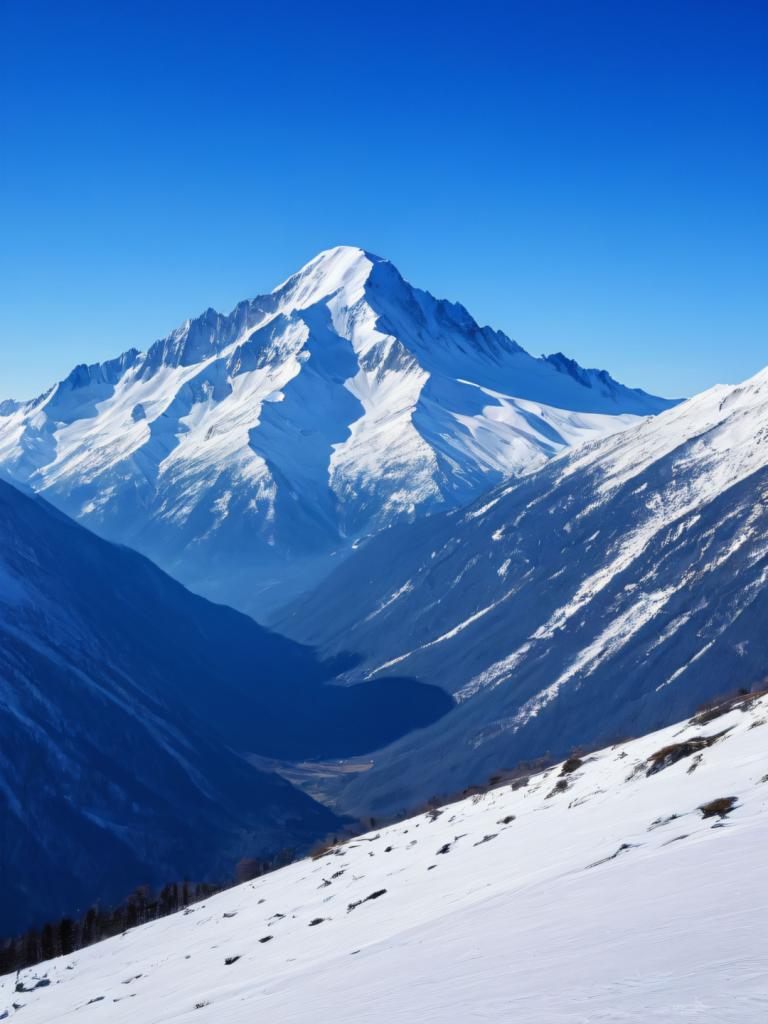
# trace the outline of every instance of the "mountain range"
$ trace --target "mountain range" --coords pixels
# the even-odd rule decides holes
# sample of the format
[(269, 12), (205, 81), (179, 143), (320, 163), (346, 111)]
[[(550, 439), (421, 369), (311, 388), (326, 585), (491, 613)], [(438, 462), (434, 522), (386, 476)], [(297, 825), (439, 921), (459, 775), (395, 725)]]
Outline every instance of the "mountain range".
[(585, 370), (561, 354), (535, 359), (503, 333), (479, 325), (460, 304), (439, 300), (407, 283), (391, 263), (357, 248), (341, 246), (322, 253), (269, 294), (241, 303), (227, 316), (210, 309), (144, 350), (133, 349), (105, 363), (77, 366), (68, 377), (31, 402), (0, 402), (0, 469), (108, 539), (135, 547), (195, 591), (268, 621), (277, 609), (324, 577), (365, 539), (396, 522), (416, 520), (437, 510), (462, 507), (492, 485), (538, 467), (565, 447), (618, 430), (675, 404), (620, 385), (604, 371)]
[(689, 714), (701, 701), (733, 688), (758, 686), (766, 675), (768, 645), (768, 369), (740, 386), (717, 386), (656, 417), (553, 458), (539, 470), (490, 491), (469, 507), (391, 528), (358, 550), (313, 592), (301, 598), (275, 623), (278, 629), (319, 648), (326, 658), (341, 650), (359, 652), (363, 661), (345, 676), (347, 682), (368, 685), (382, 674), (400, 672), (445, 688), (459, 705), (448, 717), (374, 755), (373, 768), (347, 785), (339, 800), (347, 808), (392, 809), (478, 781), (520, 759), (550, 753), (563, 757), (573, 746), (610, 742), (623, 735), (640, 735)]
[(241, 856), (270, 856), (285, 845), (301, 850), (351, 815), (396, 814), (527, 760), (663, 728), (725, 690), (760, 687), (765, 675), (768, 560), (768, 370), (739, 386), (718, 386), (681, 404), (626, 388), (603, 371), (585, 370), (562, 355), (534, 358), (507, 336), (477, 324), (464, 309), (409, 286), (391, 264), (359, 249), (340, 247), (322, 253), (270, 294), (241, 304), (227, 317), (210, 310), (154, 345), (74, 372), (35, 401), (0, 404), (0, 490), (0, 865), (7, 886), (0, 931), (70, 910), (93, 897), (120, 900), (137, 881), (222, 878)]

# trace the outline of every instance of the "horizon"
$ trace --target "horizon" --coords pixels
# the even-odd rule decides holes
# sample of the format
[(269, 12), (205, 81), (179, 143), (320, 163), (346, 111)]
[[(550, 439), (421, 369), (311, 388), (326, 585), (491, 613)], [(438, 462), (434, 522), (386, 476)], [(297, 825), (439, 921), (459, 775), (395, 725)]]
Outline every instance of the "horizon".
[(212, 12), (203, 5), (183, 19), (181, 6), (95, 9), (81, 1), (62, 10), (47, 1), (4, 7), (2, 28), (5, 105), (3, 292), (5, 318), (0, 357), (0, 393), (22, 401), (40, 393), (79, 364), (97, 362), (133, 347), (143, 349), (203, 308), (225, 309), (267, 290), (333, 243), (357, 244), (392, 261), (411, 284), (463, 304), (478, 322), (502, 330), (533, 354), (562, 351), (585, 366), (604, 368), (626, 385), (678, 398), (720, 382), (738, 382), (763, 368), (768, 319), (764, 282), (768, 267), (765, 121), (767, 11), (760, 5), (649, 4), (634, 11), (595, 1), (574, 8), (561, 0), (535, 6), (487, 3), (469, 19), (459, 6), (362, 12), (345, 2), (322, 14), (303, 2), (289, 20), (270, 4), (247, 12), (226, 0)]

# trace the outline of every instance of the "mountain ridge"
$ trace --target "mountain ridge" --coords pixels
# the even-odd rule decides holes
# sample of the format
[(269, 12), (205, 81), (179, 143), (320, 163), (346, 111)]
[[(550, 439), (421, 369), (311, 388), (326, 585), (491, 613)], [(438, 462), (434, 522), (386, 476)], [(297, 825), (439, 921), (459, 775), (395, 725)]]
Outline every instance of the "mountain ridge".
[[(534, 473), (492, 490), (467, 507), (391, 529), (362, 548), (317, 587), (275, 616), (275, 627), (331, 655), (341, 642), (364, 659), (349, 675), (349, 682), (400, 671), (447, 688), (459, 704), (448, 720), (421, 732), (416, 745), (407, 738), (376, 754), (364, 784), (352, 781), (341, 796), (353, 806), (389, 807), (405, 785), (413, 799), (476, 781), (504, 761), (566, 751), (572, 746), (657, 729), (728, 687), (753, 686), (764, 677), (768, 646), (764, 629), (768, 564), (768, 376), (767, 369), (739, 386), (718, 386), (628, 430), (560, 454)], [(371, 593), (371, 579), (378, 581), (380, 593)]]
[(621, 386), (603, 371), (586, 370), (559, 356), (536, 359), (501, 332), (477, 324), (464, 307), (410, 286), (391, 263), (350, 246), (323, 252), (269, 294), (239, 303), (226, 316), (209, 309), (141, 352), (135, 348), (102, 363), (79, 366), (36, 400), (0, 405), (0, 467), (106, 537), (136, 547), (197, 592), (264, 616), (324, 575), (358, 543), (392, 523), (467, 503), (491, 484), (535, 467), (568, 445), (621, 428), (675, 403)]

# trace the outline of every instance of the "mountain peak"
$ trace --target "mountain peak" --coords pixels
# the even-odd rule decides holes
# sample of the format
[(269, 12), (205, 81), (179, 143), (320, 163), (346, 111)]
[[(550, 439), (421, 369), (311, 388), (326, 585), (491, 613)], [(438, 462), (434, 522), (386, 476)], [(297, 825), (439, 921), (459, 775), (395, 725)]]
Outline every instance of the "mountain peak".
[(479, 326), (463, 305), (436, 298), (406, 282), (392, 263), (357, 246), (340, 245), (321, 252), (272, 292), (240, 303), (227, 315), (210, 308), (147, 348), (102, 364), (79, 367), (44, 398), (23, 407), (10, 403), (0, 407), (0, 466), (106, 536), (139, 548), (194, 588), (259, 615), (311, 583), (360, 540), (404, 518), (411, 519), (443, 507), (460, 507), (491, 485), (534, 468), (570, 444), (602, 436), (669, 405), (569, 363), (534, 358), (501, 332)]
[(272, 291), (272, 295), (280, 298), (282, 302), (289, 303), (296, 308), (305, 308), (342, 290), (347, 297), (359, 297), (374, 265), (387, 262), (359, 247), (340, 245), (321, 252)]

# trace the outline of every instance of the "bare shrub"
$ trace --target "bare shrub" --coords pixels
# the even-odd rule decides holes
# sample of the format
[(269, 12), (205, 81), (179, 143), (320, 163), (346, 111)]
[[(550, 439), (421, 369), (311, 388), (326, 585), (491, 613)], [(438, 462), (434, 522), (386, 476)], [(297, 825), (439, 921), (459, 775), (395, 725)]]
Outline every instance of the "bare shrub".
[(569, 781), (565, 778), (560, 778), (551, 791), (547, 795), (547, 799), (564, 792), (569, 788)]
[(765, 685), (765, 679), (754, 689), (745, 688), (729, 691), (702, 704), (691, 719), (692, 724), (704, 725), (736, 708), (746, 711), (753, 706), (754, 701), (760, 697), (768, 694), (768, 689)]
[(703, 805), (698, 808), (702, 813), (703, 818), (717, 817), (724, 818), (733, 810), (738, 799), (734, 796), (717, 798)]
[(699, 736), (683, 741), (667, 745), (648, 757), (647, 761), (648, 767), (645, 775), (649, 776), (667, 768), (685, 758), (698, 753), (711, 746), (730, 730), (725, 730), (719, 733), (708, 736)]

